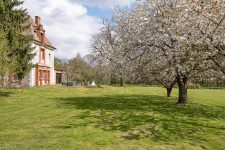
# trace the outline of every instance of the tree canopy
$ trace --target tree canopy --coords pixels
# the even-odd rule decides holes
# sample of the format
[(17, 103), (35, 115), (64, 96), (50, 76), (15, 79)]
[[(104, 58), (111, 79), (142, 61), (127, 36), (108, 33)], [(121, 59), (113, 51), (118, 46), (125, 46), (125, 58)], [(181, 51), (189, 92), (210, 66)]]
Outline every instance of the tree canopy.
[[(21, 81), (31, 68), (32, 67), (31, 60), (33, 57), (32, 50), (34, 49), (31, 47), (32, 37), (24, 34), (25, 31), (29, 28), (30, 28), (29, 16), (26, 9), (22, 8), (23, 1), (15, 0), (0, 0), (0, 33), (1, 37), (0, 40), (2, 44), (0, 49), (0, 64), (1, 76), (12, 73), (17, 76), (20, 81)], [(8, 65), (3, 65), (6, 64)]]
[(191, 0), (177, 1), (172, 0), (164, 1), (153, 1), (138, 1), (132, 8), (118, 9), (115, 10), (112, 20), (107, 23), (103, 22), (103, 26), (100, 32), (93, 36), (92, 45), (93, 53), (97, 58), (102, 60), (113, 68), (113, 65), (118, 67), (117, 72), (119, 73), (133, 75), (146, 78), (148, 76), (150, 76), (161, 83), (165, 88), (169, 85), (174, 85), (174, 81), (176, 82), (179, 88), (179, 95), (178, 104), (185, 104), (187, 101), (187, 86), (189, 81), (198, 77), (204, 72), (206, 74), (210, 72), (215, 74), (224, 73), (225, 53), (224, 39), (225, 31), (225, 5), (224, 1), (216, 1), (212, 0), (206, 1), (199, 0), (189, 1)]

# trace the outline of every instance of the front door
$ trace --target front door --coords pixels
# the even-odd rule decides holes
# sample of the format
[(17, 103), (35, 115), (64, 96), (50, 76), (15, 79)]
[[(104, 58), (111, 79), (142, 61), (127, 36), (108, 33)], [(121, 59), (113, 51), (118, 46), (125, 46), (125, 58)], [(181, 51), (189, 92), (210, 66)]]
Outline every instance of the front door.
[(56, 84), (61, 84), (62, 82), (62, 74), (60, 73), (56, 73)]

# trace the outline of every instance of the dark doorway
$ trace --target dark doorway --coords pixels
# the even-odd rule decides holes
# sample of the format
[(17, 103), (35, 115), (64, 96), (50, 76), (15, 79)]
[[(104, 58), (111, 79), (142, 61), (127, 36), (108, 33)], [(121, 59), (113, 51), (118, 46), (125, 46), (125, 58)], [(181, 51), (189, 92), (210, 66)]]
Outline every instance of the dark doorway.
[(62, 73), (56, 73), (56, 84), (62, 84)]

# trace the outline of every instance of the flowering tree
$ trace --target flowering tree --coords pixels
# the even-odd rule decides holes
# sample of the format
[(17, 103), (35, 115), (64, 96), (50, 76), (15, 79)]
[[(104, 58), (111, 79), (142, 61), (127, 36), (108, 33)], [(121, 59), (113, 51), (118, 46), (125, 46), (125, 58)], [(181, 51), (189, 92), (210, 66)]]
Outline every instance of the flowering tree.
[[(150, 0), (148, 1), (139, 1), (133, 8), (124, 10), (116, 10), (113, 19), (113, 25), (110, 29), (113, 44), (109, 40), (104, 41), (107, 36), (101, 36), (104, 40), (100, 40), (104, 46), (110, 47), (109, 48), (101, 47), (102, 58), (113, 58), (114, 62), (119, 62), (125, 69), (129, 73), (137, 71), (144, 76), (147, 74), (152, 76), (165, 87), (170, 90), (171, 90), (176, 81), (179, 89), (179, 95), (178, 104), (185, 104), (187, 101), (187, 86), (189, 80), (197, 77), (199, 73), (204, 72), (211, 69), (215, 69), (215, 65), (224, 74), (224, 63), (225, 59), (224, 55), (225, 45), (224, 47), (225, 23), (225, 2), (221, 1), (209, 0), (205, 1), (199, 0), (185, 0), (181, 1), (171, 0)], [(104, 33), (104, 32), (108, 30), (103, 30), (97, 35), (109, 35)]]

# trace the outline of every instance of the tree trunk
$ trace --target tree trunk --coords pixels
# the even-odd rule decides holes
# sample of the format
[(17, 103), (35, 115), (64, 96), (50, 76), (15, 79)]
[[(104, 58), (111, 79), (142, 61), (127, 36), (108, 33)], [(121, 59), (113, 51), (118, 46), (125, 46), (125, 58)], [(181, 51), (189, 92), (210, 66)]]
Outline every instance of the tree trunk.
[(166, 84), (168, 83), (162, 81), (158, 79), (155, 80), (160, 83), (165, 89), (166, 87), (167, 93), (167, 97), (170, 97), (171, 95), (172, 90), (177, 81), (176, 80), (175, 78), (170, 84)]
[(19, 79), (19, 88), (22, 89), (23, 88), (22, 85), (22, 79)]
[(9, 76), (9, 81), (8, 79), (9, 84), (8, 82), (8, 86), (11, 90), (12, 86), (12, 83), (14, 79), (13, 74), (14, 73), (10, 73)]
[(167, 97), (171, 97), (172, 88), (174, 87), (168, 87), (170, 88), (166, 88), (167, 92)]
[(110, 73), (109, 77), (110, 75), (110, 83), (108, 84), (113, 85), (113, 83), (112, 74)]
[(0, 87), (3, 88), (4, 86), (4, 75), (1, 75), (0, 83)]
[(120, 77), (120, 85), (121, 87), (124, 86), (123, 79), (123, 77)]
[(100, 81), (98, 79), (97, 82), (97, 86), (98, 88), (102, 86), (100, 86)]
[(177, 104), (184, 105), (187, 103), (187, 84), (188, 78), (186, 77), (181, 78), (179, 75), (177, 78), (177, 82), (179, 90), (179, 96)]

